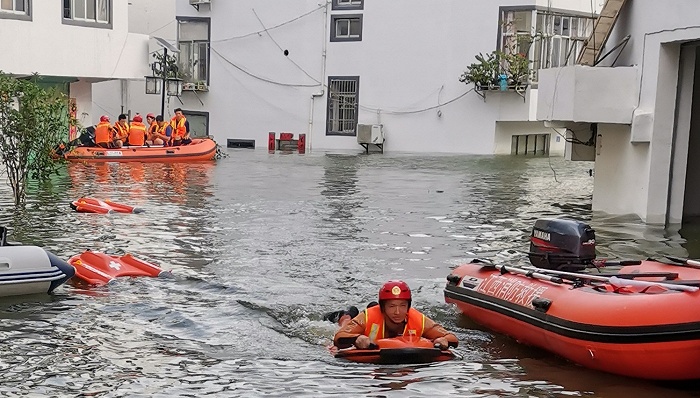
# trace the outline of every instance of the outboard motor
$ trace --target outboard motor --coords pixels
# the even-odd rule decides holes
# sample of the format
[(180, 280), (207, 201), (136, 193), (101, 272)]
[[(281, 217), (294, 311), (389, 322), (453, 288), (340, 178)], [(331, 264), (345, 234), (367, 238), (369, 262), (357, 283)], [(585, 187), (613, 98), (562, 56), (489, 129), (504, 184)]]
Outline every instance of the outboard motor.
[(529, 257), (530, 261), (535, 267), (556, 270), (579, 271), (591, 266), (595, 257), (595, 237), (594, 230), (587, 224), (577, 220), (560, 218), (562, 219), (540, 219), (535, 222), (530, 239), (530, 248)]

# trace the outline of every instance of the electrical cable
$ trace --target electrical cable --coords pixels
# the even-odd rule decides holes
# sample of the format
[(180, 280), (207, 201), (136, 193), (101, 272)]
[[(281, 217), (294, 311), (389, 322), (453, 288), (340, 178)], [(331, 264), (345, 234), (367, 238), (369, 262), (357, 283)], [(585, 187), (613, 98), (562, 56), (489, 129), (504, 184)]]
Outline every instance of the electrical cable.
[(229, 60), (220, 53), (212, 46), (210, 46), (211, 51), (220, 57), (224, 61), (238, 70), (258, 80), (277, 85), (281, 86), (292, 87), (316, 87), (320, 84), (301, 84), (285, 83), (273, 80), (263, 77), (254, 74), (235, 64)]
[[(310, 11), (292, 19), (271, 27), (266, 30), (272, 30), (290, 23), (296, 21), (313, 13), (322, 9), (326, 9), (326, 3)], [(238, 36), (228, 37), (230, 38), (219, 39), (211, 42), (223, 42), (238, 39), (245, 38), (250, 36), (259, 35), (266, 31), (264, 30), (258, 31)]]
[[(273, 37), (265, 26), (263, 22), (254, 9), (252, 9), (255, 16), (264, 30), (264, 31), (275, 45), (277, 46), (280, 51), (285, 51)], [(320, 85), (322, 83), (307, 72), (299, 65), (286, 55), (285, 59), (286, 58), (307, 76)]]

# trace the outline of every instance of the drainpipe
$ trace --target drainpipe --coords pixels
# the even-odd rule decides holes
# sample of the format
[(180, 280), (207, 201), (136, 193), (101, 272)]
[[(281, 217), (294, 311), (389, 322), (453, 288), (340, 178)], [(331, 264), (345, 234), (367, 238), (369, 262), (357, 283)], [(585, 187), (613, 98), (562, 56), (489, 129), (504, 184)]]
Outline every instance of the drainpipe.
[(326, 64), (328, 35), (328, 27), (329, 23), (328, 18), (328, 8), (331, 3), (331, 0), (325, 0), (324, 17), (324, 30), (322, 54), (322, 74), (320, 86), (320, 91), (311, 95), (310, 102), (309, 127), (307, 141), (309, 150), (312, 150), (313, 132), (314, 112), (315, 98), (324, 96), (324, 84), (326, 73)]

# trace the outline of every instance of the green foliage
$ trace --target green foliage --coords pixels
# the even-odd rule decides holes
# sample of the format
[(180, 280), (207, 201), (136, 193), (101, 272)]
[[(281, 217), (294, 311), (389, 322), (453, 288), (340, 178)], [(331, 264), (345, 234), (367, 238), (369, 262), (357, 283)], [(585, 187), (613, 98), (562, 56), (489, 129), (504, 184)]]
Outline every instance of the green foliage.
[(0, 72), (0, 155), (14, 195), (15, 205), (24, 204), (26, 183), (29, 178), (47, 182), (59, 165), (54, 159), (55, 149), (68, 135), (69, 127), (76, 124), (75, 120), (69, 116), (69, 102), (67, 96), (55, 89), (44, 89), (37, 84), (38, 75), (23, 79), (18, 79)]
[(517, 89), (526, 86), (531, 75), (530, 62), (524, 54), (519, 54), (506, 53), (499, 51), (493, 51), (485, 56), (481, 53), (475, 57), (477, 62), (470, 64), (458, 80), (467, 84), (474, 83), (478, 89), (488, 89), (497, 87), (499, 83), (499, 76), (503, 74), (507, 76), (508, 85)]
[(472, 63), (462, 75), (459, 80), (461, 82), (468, 83), (473, 83), (479, 87), (486, 87), (497, 82), (499, 68), (499, 64), (496, 51), (495, 51), (484, 56), (481, 52), (475, 57), (478, 62)]

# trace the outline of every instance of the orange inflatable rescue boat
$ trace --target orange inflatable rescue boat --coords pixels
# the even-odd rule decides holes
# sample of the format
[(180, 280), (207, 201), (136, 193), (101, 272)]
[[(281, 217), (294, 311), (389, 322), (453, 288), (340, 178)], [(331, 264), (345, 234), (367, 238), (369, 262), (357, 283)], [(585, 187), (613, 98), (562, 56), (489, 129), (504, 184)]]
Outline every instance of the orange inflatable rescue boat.
[(583, 222), (567, 219), (536, 220), (530, 239), (529, 265), (504, 265), (478, 260), (459, 266), (448, 277), (444, 292), (446, 301), (453, 304), (469, 318), (497, 332), (509, 335), (519, 342), (548, 350), (585, 367), (632, 377), (657, 380), (683, 380), (700, 379), (700, 278), (700, 262), (666, 256), (669, 261), (651, 260), (608, 261), (595, 259), (595, 238), (593, 229)]
[(417, 338), (414, 336), (400, 336), (395, 338), (379, 339), (367, 349), (350, 348), (338, 351), (335, 355), (336, 358), (340, 358), (356, 362), (388, 365), (389, 364), (412, 364), (427, 363), (450, 360), (455, 358), (455, 354), (450, 350), (443, 350), (435, 347), (433, 342), (424, 338)]
[(77, 200), (70, 203), (71, 208), (78, 212), (87, 213), (95, 213), (104, 214), (116, 212), (121, 213), (139, 213), (144, 211), (141, 208), (130, 206), (123, 204), (114, 202), (110, 200), (102, 200), (86, 197), (82, 197)]
[(84, 283), (97, 286), (108, 284), (118, 277), (136, 277), (140, 276), (155, 277), (168, 273), (155, 265), (134, 257), (130, 254), (119, 256), (114, 256), (88, 250), (81, 254), (71, 257), (67, 262), (75, 268), (75, 273), (74, 280), (78, 279)]
[(129, 146), (107, 149), (99, 147), (79, 146), (72, 149), (63, 155), (65, 159), (70, 161), (91, 162), (178, 162), (209, 161), (215, 159), (217, 145), (215, 141), (211, 139), (193, 139), (191, 143), (187, 145), (175, 146)]

